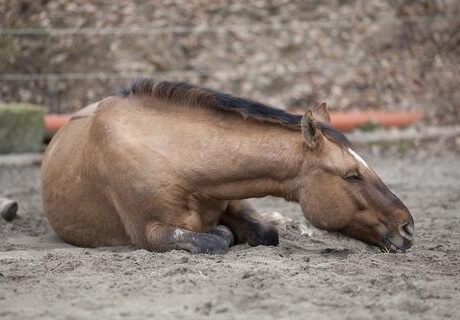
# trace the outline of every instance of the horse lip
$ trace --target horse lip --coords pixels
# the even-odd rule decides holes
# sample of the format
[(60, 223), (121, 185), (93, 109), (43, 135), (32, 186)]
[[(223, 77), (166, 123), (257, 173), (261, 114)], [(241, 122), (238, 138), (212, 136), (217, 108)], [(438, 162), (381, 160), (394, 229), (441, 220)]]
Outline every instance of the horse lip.
[(384, 247), (382, 248), (381, 246), (381, 250), (385, 252), (385, 251), (389, 251), (393, 253), (405, 253), (408, 247), (404, 245), (405, 246), (399, 246), (394, 243), (389, 237), (383, 237)]

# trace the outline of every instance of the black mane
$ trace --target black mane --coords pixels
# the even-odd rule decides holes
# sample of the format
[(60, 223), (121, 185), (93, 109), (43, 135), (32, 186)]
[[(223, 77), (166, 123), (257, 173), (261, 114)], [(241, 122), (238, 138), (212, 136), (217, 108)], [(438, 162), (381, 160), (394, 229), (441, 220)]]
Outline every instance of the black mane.
[[(137, 79), (127, 88), (123, 88), (114, 95), (123, 97), (134, 96), (145, 96), (173, 103), (189, 106), (199, 106), (224, 110), (238, 113), (243, 117), (273, 123), (277, 123), (294, 130), (300, 130), (300, 125), (302, 116), (291, 114), (283, 110), (266, 105), (247, 99), (234, 96), (209, 89), (196, 86), (183, 82), (158, 81), (151, 79)], [(320, 123), (320, 127), (324, 134), (331, 140), (341, 145), (349, 146), (350, 142), (341, 132), (324, 123)]]

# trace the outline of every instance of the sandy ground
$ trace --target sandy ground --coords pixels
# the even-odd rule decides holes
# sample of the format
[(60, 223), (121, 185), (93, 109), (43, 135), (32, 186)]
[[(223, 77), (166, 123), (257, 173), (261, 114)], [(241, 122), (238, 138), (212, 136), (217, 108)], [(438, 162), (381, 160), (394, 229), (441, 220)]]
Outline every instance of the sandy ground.
[(6, 160), (0, 167), (0, 195), (13, 197), (20, 202), (20, 218), (10, 223), (0, 220), (0, 319), (145, 319), (198, 319), (209, 317), (216, 319), (306, 319), (460, 319), (460, 153), (454, 150), (442, 151), (445, 147), (441, 141), (428, 151), (421, 147), (398, 154), (394, 152), (373, 152), (368, 148), (360, 151), (394, 191), (407, 205), (414, 216), (416, 228), (416, 244), (407, 254), (385, 254), (360, 242), (310, 228), (306, 234), (301, 234), (303, 219), (296, 205), (271, 198), (255, 200), (256, 205), (263, 211), (278, 211), (294, 219), (281, 230), (280, 246), (276, 247), (250, 247), (243, 245), (235, 246), (225, 255), (191, 255), (185, 252), (153, 253), (129, 247), (90, 249), (77, 248), (61, 242), (52, 232), (43, 215), (39, 187), (39, 164)]

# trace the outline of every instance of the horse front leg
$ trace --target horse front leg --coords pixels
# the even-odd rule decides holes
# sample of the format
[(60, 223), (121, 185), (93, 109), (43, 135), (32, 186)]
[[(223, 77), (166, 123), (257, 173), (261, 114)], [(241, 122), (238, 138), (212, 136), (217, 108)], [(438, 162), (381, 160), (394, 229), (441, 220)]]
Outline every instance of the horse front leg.
[(225, 253), (233, 244), (234, 240), (232, 232), (227, 227), (220, 225), (216, 227), (207, 233), (203, 233), (195, 232), (161, 222), (152, 221), (147, 224), (145, 229), (146, 241), (141, 246), (150, 251), (164, 252), (169, 251), (174, 249), (185, 250), (193, 254), (205, 253), (206, 254), (218, 254)]
[(233, 232), (235, 239), (235, 243), (247, 243), (252, 246), (263, 245), (271, 245), (275, 246), (279, 244), (278, 230), (273, 223), (263, 218), (247, 200), (230, 200), (226, 210), (221, 218), (220, 223), (228, 227)]

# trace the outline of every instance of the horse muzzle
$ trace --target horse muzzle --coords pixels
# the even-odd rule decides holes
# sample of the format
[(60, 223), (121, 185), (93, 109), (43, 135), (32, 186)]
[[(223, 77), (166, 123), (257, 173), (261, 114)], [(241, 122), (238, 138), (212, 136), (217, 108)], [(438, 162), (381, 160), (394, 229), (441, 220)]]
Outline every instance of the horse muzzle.
[(384, 236), (382, 240), (383, 244), (381, 247), (382, 251), (386, 252), (403, 253), (412, 246), (414, 239), (414, 228), (413, 223), (407, 222), (399, 225), (397, 230), (397, 234), (393, 236)]

